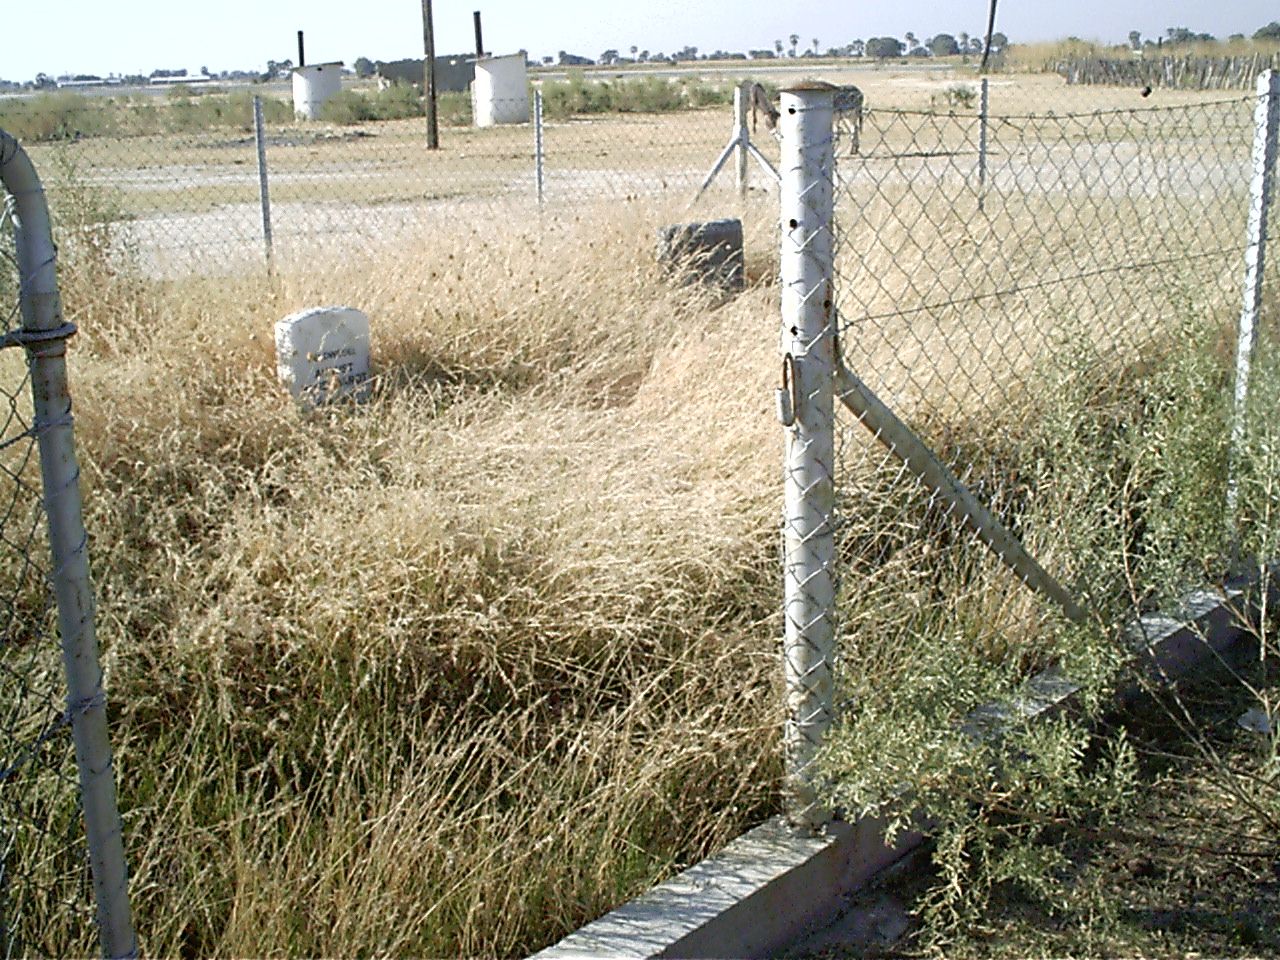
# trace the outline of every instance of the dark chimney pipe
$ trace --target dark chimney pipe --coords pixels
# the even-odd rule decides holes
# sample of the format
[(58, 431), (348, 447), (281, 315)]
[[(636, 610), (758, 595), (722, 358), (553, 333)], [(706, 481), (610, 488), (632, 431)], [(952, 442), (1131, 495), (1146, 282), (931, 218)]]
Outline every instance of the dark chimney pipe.
[(476, 57), (481, 58), (485, 56), (482, 38), (481, 19), (481, 12), (477, 10), (473, 12), (474, 29), (476, 49)]
[(305, 66), (304, 43), (302, 30), (297, 30), (298, 61), (297, 66), (300, 67)]

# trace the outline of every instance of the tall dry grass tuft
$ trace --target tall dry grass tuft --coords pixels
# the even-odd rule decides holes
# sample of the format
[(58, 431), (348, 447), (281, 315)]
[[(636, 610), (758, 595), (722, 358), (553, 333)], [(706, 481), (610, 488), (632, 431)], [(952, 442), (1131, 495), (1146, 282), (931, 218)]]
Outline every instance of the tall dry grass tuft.
[[(138, 924), (146, 951), (159, 954), (321, 954), (516, 955), (545, 944), (726, 840), (775, 808), (777, 704), (774, 645), (777, 426), (767, 400), (775, 365), (776, 293), (757, 283), (730, 303), (662, 278), (652, 262), (653, 222), (624, 208), (606, 219), (547, 221), (540, 230), (424, 236), (421, 261), (375, 249), (304, 272), (169, 284), (66, 269), (66, 309), (84, 333), (71, 356), (87, 505)], [(361, 307), (372, 317), (376, 388), (369, 403), (301, 412), (275, 383), (272, 322), (296, 308), (335, 301)]]

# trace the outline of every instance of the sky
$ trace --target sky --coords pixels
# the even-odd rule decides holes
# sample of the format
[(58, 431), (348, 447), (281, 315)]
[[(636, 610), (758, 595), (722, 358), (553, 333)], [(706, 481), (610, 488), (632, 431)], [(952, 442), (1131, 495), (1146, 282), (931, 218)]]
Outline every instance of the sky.
[[(23, 81), (41, 73), (146, 74), (155, 69), (263, 69), (267, 61), (296, 58), (296, 30), (305, 30), (307, 61), (354, 61), (358, 56), (386, 60), (423, 55), (421, 0), (218, 0), (210, 4), (179, 0), (46, 0), (42, 4), (11, 1), (0, 24), (0, 79)], [(537, 58), (564, 50), (594, 58), (610, 47), (626, 53), (632, 45), (666, 54), (690, 44), (702, 51), (770, 48), (796, 32), (803, 48), (817, 38), (822, 49), (876, 36), (984, 33), (989, 0), (599, 0), (433, 0), (437, 54), (473, 52), (472, 10), (481, 9), (486, 50), (500, 54), (524, 49)], [(1016, 43), (1070, 36), (1121, 43), (1134, 28), (1153, 38), (1174, 25), (1223, 37), (1236, 32), (1248, 34), (1280, 15), (1277, 0), (999, 0), (997, 28)]]

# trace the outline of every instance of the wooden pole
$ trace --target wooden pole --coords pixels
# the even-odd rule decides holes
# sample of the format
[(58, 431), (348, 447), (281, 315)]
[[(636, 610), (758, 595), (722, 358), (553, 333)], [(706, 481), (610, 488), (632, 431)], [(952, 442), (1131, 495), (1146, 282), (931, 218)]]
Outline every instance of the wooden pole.
[(995, 24), (996, 14), (997, 0), (990, 0), (989, 11), (989, 16), (982, 60), (979, 69), (979, 74), (984, 74), (987, 72), (990, 54), (991, 43)]
[(424, 66), (424, 90), (426, 101), (427, 129), (427, 145), (429, 149), (439, 149), (438, 121), (435, 82), (435, 62), (432, 5), (432, 0), (422, 0), (425, 57)]

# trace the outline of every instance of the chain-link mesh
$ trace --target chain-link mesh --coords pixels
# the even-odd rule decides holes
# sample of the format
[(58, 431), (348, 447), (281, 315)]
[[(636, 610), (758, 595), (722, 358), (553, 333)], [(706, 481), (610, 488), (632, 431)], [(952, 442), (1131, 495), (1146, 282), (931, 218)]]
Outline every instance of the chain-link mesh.
[[(421, 242), (423, 227), (460, 221), (535, 219), (542, 212), (572, 211), (583, 204), (692, 199), (734, 130), (733, 83), (698, 89), (696, 103), (677, 85), (659, 81), (643, 86), (655, 99), (675, 98), (663, 108), (600, 112), (594, 101), (609, 84), (570, 85), (544, 100), (540, 151), (534, 104), (530, 97), (527, 122), (472, 126), (471, 113), (447, 101), (440, 107), (439, 150), (428, 149), (426, 120), (416, 115), (393, 120), (342, 111), (347, 99), (328, 105), (320, 123), (294, 120), (291, 105), (271, 95), (261, 96), (273, 255), (298, 261), (355, 242)], [(113, 234), (149, 275), (164, 277), (223, 272), (262, 261), (264, 249), (257, 147), (252, 99), (248, 94), (185, 96), (151, 94), (116, 98), (71, 109), (51, 130), (34, 123), (25, 141), (55, 201), (69, 190), (93, 190), (98, 215), (117, 224)], [(750, 138), (753, 145), (776, 165), (778, 144), (762, 120)], [(390, 107), (419, 112), (410, 86), (383, 93)], [(749, 176), (753, 189), (775, 191), (777, 180), (752, 161)], [(725, 169), (710, 188), (721, 196), (736, 188), (732, 169)], [(513, 113), (503, 101), (493, 106), (499, 116)]]
[[(0, 350), (0, 558), (0, 784), (0, 953), (7, 956), (86, 954), (95, 952), (93, 914), (87, 848), (80, 816), (77, 773), (48, 562), (49, 555), (29, 373), (23, 349), (16, 347)], [(18, 268), (13, 245), (12, 204), (7, 202), (0, 218), (0, 310), (6, 338), (21, 327)]]
[[(1167, 107), (1001, 116), (994, 94), (989, 115), (865, 108), (859, 126), (837, 121), (835, 296), (840, 344), (837, 505), (843, 653), (881, 646), (872, 666), (846, 672), (854, 696), (913, 684), (926, 659), (932, 671), (970, 656), (1032, 666), (1056, 655), (1051, 639), (1063, 615), (1117, 622), (1157, 602), (1171, 580), (1221, 573), (1231, 541), (1224, 516), (1231, 377), (1242, 281), (1255, 97), (1237, 96)], [(1199, 501), (1141, 458), (1133, 439), (1201, 458)], [(1192, 371), (1179, 357), (1207, 358)]]

